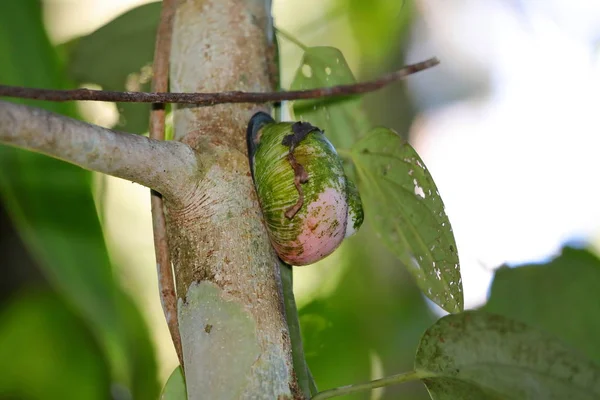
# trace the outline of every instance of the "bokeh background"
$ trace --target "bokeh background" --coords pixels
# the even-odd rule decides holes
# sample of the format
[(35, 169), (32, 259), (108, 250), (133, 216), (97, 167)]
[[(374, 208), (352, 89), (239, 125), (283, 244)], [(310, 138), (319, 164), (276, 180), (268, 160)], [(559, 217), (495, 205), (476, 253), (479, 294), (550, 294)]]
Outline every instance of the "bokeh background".
[[(593, 0), (492, 0), (484, 2), (473, 0), (272, 0), (276, 24), (306, 45), (340, 47), (359, 80), (371, 79), (409, 63), (437, 55), (442, 65), (365, 97), (371, 124), (391, 127), (410, 140), (430, 169), (445, 203), (458, 245), (467, 308), (485, 307), (549, 330), (600, 363), (600, 334), (599, 263), (595, 255), (600, 231), (600, 192), (596, 175), (600, 168), (600, 111), (600, 3)], [(177, 362), (160, 306), (156, 281), (148, 189), (126, 181), (89, 173), (53, 160), (0, 146), (0, 398), (52, 399), (57, 398), (104, 399), (155, 398)], [(319, 265), (296, 269), (295, 286), (308, 362), (321, 390), (410, 370), (420, 336), (443, 312), (421, 296), (410, 275), (377, 239), (367, 223), (360, 233)], [(147, 90), (154, 38), (150, 33), (158, 18), (156, 4), (117, 28), (112, 47), (84, 37), (128, 10), (149, 2), (136, 0), (3, 0), (0, 4), (0, 83), (37, 87), (62, 88), (82, 86), (119, 90)], [(147, 105), (31, 103), (108, 127), (143, 134), (147, 128)], [(428, 396), (420, 383), (413, 383), (348, 397), (354, 399), (424, 399)], [(282, 88), (289, 87), (303, 52), (301, 48), (280, 36)]]

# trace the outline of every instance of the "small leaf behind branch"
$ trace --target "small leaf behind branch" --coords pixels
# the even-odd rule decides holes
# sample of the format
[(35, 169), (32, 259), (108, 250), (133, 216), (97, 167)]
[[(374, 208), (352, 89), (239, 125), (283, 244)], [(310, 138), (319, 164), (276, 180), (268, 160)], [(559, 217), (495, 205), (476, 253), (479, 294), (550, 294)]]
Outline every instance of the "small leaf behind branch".
[(187, 400), (187, 391), (184, 377), (183, 372), (181, 366), (177, 366), (168, 379), (161, 393), (160, 400)]
[[(360, 134), (368, 131), (368, 121), (363, 109), (362, 98), (357, 96), (335, 98), (306, 100), (298, 100), (293, 103), (293, 108), (296, 118), (309, 121), (323, 130), (336, 148), (350, 148), (352, 144)], [(337, 48), (324, 46), (320, 47), (311, 47), (306, 50), (291, 87), (292, 90), (301, 90), (355, 83), (356, 81), (341, 51)]]
[(449, 312), (457, 312), (463, 310), (463, 295), (458, 256), (454, 236), (440, 196), (431, 175), (414, 149), (396, 133), (386, 128), (376, 128), (352, 146), (352, 155), (359, 179), (358, 184), (365, 207), (365, 218), (370, 222), (381, 239), (408, 268), (415, 277), (420, 288), (430, 299)]
[(515, 400), (561, 400), (565, 399), (590, 400), (600, 398), (600, 367), (580, 355), (556, 339), (517, 321), (479, 311), (473, 311), (443, 317), (423, 335), (416, 355), (415, 368), (421, 375), (432, 374), (436, 376), (423, 380), (434, 400), (486, 400), (490, 399)]
[[(70, 51), (69, 70), (72, 78), (79, 83), (95, 83), (102, 86), (106, 90), (120, 91), (124, 90), (139, 91), (150, 91), (151, 65), (153, 59), (155, 39), (160, 13), (161, 2), (146, 4), (125, 13), (88, 35), (80, 38), (67, 47)], [(133, 133), (142, 133), (147, 131), (150, 104), (118, 103), (121, 120), (119, 128)]]

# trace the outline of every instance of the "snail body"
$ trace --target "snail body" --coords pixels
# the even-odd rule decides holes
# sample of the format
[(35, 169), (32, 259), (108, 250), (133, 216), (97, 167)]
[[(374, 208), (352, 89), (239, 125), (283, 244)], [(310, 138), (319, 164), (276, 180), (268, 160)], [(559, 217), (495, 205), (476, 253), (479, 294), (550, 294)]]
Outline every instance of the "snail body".
[(307, 123), (289, 122), (277, 123), (266, 113), (256, 113), (248, 125), (247, 138), (251, 172), (270, 239), (277, 254), (286, 263), (299, 266), (314, 263), (331, 254), (340, 244), (345, 237), (354, 233), (362, 223), (363, 215), (360, 197), (353, 183), (346, 177), (341, 160), (333, 146), (319, 129)]

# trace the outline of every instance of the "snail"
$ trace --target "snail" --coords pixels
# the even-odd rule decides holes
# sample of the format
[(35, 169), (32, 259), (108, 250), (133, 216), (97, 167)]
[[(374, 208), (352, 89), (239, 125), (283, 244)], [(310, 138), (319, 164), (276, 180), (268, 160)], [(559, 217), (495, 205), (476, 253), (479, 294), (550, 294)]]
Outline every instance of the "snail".
[(247, 139), (250, 168), (270, 240), (280, 259), (289, 264), (299, 266), (314, 263), (331, 254), (341, 243), (344, 238), (355, 233), (363, 222), (363, 210), (358, 190), (345, 174), (341, 160), (333, 146), (320, 129), (306, 122), (286, 122), (276, 123), (267, 113), (259, 112), (252, 117), (248, 125)]

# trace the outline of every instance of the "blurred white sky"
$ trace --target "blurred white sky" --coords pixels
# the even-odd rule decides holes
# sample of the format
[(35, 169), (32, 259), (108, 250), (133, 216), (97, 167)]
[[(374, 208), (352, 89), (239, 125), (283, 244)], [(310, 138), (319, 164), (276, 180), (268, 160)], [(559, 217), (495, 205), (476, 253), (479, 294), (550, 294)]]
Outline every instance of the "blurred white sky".
[[(409, 78), (408, 82), (420, 104), (429, 111), (419, 117), (411, 132), (413, 143), (432, 172), (446, 206), (457, 239), (467, 307), (475, 307), (485, 300), (494, 267), (506, 262), (513, 264), (544, 259), (555, 254), (563, 242), (575, 239), (591, 241), (600, 231), (600, 193), (595, 172), (600, 170), (600, 66), (597, 48), (600, 41), (600, 0), (417, 0), (423, 17), (414, 29), (409, 62), (437, 55), (443, 63), (434, 69)], [(148, 194), (146, 188), (109, 178), (106, 219), (114, 255), (130, 269), (123, 272), (146, 313), (159, 343), (169, 342), (156, 291)], [(52, 38), (56, 43), (90, 32), (122, 12), (146, 0), (46, 0), (46, 17)], [(325, 0), (274, 0), (274, 8), (277, 24), (289, 30), (309, 45), (336, 44), (317, 30), (301, 33), (300, 27), (323, 16)], [(284, 73), (285, 85), (301, 54), (282, 39), (282, 54), (289, 67)], [(467, 100), (448, 104), (455, 90), (474, 87), (483, 83), (487, 89)], [(163, 379), (176, 363), (170, 344), (160, 350)], [(345, 54), (355, 71), (361, 66), (357, 55), (349, 52)], [(300, 277), (299, 303), (308, 295)], [(344, 18), (338, 18), (330, 24), (344, 25)]]
[(600, 1), (451, 1), (421, 0), (420, 4), (424, 19), (415, 31), (410, 60), (436, 54), (442, 59), (442, 66), (408, 81), (424, 106), (437, 96), (447, 96), (444, 89), (453, 78), (467, 85), (469, 81), (487, 75), (489, 93), (429, 111), (418, 120), (411, 133), (413, 143), (430, 169), (438, 186), (454, 228), (460, 256), (467, 307), (473, 307), (484, 301), (492, 274), (490, 269), (504, 263), (516, 264), (531, 261), (540, 261), (555, 254), (566, 241), (581, 240), (592, 241), (600, 227), (600, 193), (595, 172), (600, 171), (600, 113), (600, 70), (597, 47), (600, 36)]

